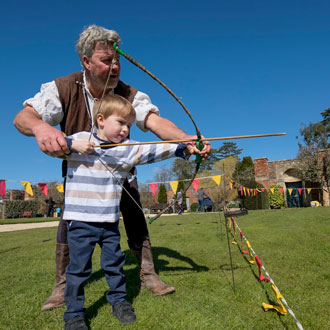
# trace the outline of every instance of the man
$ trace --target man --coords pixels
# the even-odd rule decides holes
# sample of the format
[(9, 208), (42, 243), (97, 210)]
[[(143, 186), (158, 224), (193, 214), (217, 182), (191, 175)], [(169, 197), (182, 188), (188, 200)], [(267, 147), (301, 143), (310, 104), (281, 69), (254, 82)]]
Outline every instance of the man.
[(198, 204), (198, 209), (200, 212), (204, 212), (205, 211), (204, 208), (204, 202), (203, 204), (204, 198), (209, 198), (209, 196), (204, 192), (204, 188), (200, 188), (198, 194), (198, 200), (199, 206)]
[[(113, 48), (113, 42), (119, 44), (121, 40), (117, 32), (97, 26), (91, 25), (80, 34), (77, 44), (77, 51), (84, 69), (84, 72), (76, 72), (65, 77), (58, 78), (41, 86), (41, 91), (32, 98), (24, 101), (24, 109), (19, 112), (15, 118), (14, 125), (22, 134), (35, 137), (40, 149), (44, 152), (56, 156), (61, 156), (70, 152), (64, 137), (80, 131), (90, 131), (94, 128), (92, 109), (95, 102), (102, 98), (102, 94), (116, 93), (131, 102), (136, 112), (136, 124), (143, 131), (151, 131), (161, 139), (165, 140), (176, 139), (189, 139), (197, 137), (187, 134), (170, 121), (160, 116), (158, 108), (152, 104), (149, 97), (145, 94), (119, 80), (120, 72), (120, 58)], [(154, 295), (164, 295), (175, 291), (175, 288), (162, 282), (155, 272), (147, 226), (143, 213), (131, 198), (132, 197), (140, 204), (137, 181), (133, 174), (131, 181), (125, 181), (125, 187), (131, 196), (124, 192), (122, 196), (120, 205), (128, 240), (129, 247), (136, 253), (139, 262), (141, 285), (151, 290)], [(42, 310), (48, 310), (64, 305), (65, 269), (69, 262), (69, 254), (67, 242), (67, 228), (65, 222), (61, 219), (58, 229), (56, 251), (56, 282), (52, 294), (42, 306)], [(193, 150), (206, 159), (212, 149), (209, 143), (205, 143), (204, 149), (200, 152), (191, 144), (187, 144), (189, 151)], [(53, 127), (58, 124), (61, 126), (61, 131)], [(65, 177), (66, 172), (65, 165), (62, 173)]]

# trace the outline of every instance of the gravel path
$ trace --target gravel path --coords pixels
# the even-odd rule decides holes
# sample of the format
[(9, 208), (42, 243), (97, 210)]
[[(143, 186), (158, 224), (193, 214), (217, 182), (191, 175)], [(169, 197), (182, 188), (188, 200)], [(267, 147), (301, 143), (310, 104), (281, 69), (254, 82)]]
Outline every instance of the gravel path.
[(57, 227), (59, 222), (60, 221), (53, 221), (49, 222), (32, 223), (16, 224), (8, 224), (0, 225), (0, 232), (7, 232), (20, 230), (24, 230), (38, 228), (53, 227)]

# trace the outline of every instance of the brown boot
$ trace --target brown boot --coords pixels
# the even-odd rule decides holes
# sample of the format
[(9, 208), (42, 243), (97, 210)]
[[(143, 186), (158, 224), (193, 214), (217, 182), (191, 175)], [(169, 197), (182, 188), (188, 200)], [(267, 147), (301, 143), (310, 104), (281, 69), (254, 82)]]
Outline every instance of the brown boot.
[(66, 280), (66, 268), (69, 263), (69, 249), (67, 244), (56, 243), (56, 282), (53, 288), (52, 294), (44, 303), (41, 308), (42, 311), (49, 310), (60, 307), (65, 304), (64, 296), (64, 292)]
[(161, 281), (154, 268), (154, 264), (152, 254), (150, 241), (146, 239), (143, 243), (141, 251), (136, 252), (139, 261), (140, 267), (140, 272), (141, 286), (146, 288), (150, 290), (155, 296), (159, 296), (164, 295), (175, 292), (175, 288)]

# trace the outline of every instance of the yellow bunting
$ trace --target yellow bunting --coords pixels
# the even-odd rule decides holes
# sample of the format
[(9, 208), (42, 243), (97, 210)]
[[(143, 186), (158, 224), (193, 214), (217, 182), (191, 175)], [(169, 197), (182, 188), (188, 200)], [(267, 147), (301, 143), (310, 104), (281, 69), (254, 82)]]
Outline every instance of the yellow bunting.
[(307, 188), (307, 193), (310, 194), (310, 193), (312, 189), (313, 188)]
[(217, 175), (219, 176), (213, 176), (212, 178), (217, 184), (219, 186), (221, 182), (221, 175)]
[(277, 300), (277, 301), (279, 305), (271, 305), (266, 303), (262, 303), (262, 306), (266, 312), (267, 311), (270, 309), (274, 309), (278, 312), (283, 315), (286, 315), (287, 313), (287, 311), (282, 302), (281, 299), (283, 299), (283, 297), (276, 289), (274, 285), (272, 285), (272, 288), (276, 296)]
[(21, 181), (21, 183), (23, 186), (26, 192), (27, 193), (32, 196), (34, 195), (33, 192), (30, 182), (26, 181)]
[(63, 184), (56, 184), (56, 188), (58, 191), (63, 193), (64, 192), (64, 188)]
[(292, 193), (293, 189), (291, 188), (288, 189), (290, 196)]
[(250, 258), (249, 263), (254, 264), (255, 264), (255, 259), (251, 250), (251, 245), (249, 241), (247, 239), (246, 243), (249, 251)]
[(178, 186), (179, 181), (178, 183), (178, 181), (171, 181), (169, 182), (172, 189), (174, 193), (175, 194), (176, 194)]
[(274, 188), (270, 188), (271, 193), (274, 194)]
[(232, 190), (233, 186), (233, 181), (231, 179), (229, 183), (230, 183), (230, 190)]

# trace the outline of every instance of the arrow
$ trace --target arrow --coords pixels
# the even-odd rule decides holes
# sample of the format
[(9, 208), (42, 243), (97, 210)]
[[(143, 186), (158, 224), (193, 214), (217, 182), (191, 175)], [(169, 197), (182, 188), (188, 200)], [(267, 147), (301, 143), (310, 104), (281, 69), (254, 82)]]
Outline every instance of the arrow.
[[(186, 140), (171, 140), (161, 141), (139, 142), (125, 143), (109, 144), (95, 145), (94, 148), (99, 147), (110, 147), (123, 146), (140, 145), (155, 144), (174, 143), (195, 142), (196, 142), (196, 139), (188, 139)], [(225, 140), (239, 139), (252, 138), (258, 138), (262, 137), (279, 136), (286, 135), (286, 133), (275, 133), (271, 134), (260, 134), (250, 135), (234, 136), (224, 137), (204, 138), (197, 141), (206, 141)]]

